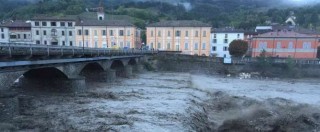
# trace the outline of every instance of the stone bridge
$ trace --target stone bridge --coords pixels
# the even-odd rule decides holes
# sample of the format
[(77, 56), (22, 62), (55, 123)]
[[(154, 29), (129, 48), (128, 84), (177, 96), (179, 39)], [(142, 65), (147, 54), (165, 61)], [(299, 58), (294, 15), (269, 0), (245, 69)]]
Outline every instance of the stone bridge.
[(112, 82), (118, 77), (130, 78), (133, 72), (139, 72), (143, 70), (143, 66), (141, 63), (147, 60), (146, 55), (150, 54), (150, 51), (119, 50), (80, 48), (65, 49), (60, 47), (40, 47), (32, 47), (20, 45), (9, 47), (4, 45), (0, 45), (0, 121), (12, 118), (17, 112), (18, 107), (17, 88), (25, 90), (43, 90), (51, 92), (59, 92), (80, 93), (86, 91), (86, 82), (90, 81), (93, 82)]

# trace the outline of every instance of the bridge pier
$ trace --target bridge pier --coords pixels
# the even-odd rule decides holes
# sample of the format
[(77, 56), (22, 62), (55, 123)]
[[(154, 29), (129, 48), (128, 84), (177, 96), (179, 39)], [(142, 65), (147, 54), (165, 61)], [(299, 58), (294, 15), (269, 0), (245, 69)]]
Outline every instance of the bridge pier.
[(128, 65), (124, 67), (124, 76), (128, 78), (129, 78), (133, 75), (132, 74), (133, 69), (131, 65)]
[(12, 91), (7, 90), (5, 91), (0, 91), (0, 122), (7, 122), (11, 120), (15, 115), (19, 114), (19, 106), (18, 100), (17, 93)]
[(141, 64), (137, 64), (133, 66), (133, 72), (139, 73), (143, 72), (144, 68), (145, 67)]
[(107, 82), (111, 82), (110, 83), (115, 81), (116, 79), (116, 70), (111, 69), (107, 69), (106, 75), (107, 79), (106, 78)]

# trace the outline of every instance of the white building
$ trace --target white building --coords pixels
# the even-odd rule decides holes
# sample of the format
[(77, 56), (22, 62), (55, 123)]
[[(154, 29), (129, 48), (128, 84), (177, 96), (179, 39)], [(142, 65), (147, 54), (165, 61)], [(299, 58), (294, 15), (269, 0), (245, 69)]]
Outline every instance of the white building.
[(32, 37), (33, 43), (37, 44), (52, 45), (70, 46), (74, 46), (75, 44), (75, 32), (76, 16), (72, 16), (54, 17), (43, 17), (39, 17), (33, 18), (31, 22), (32, 32)]
[(0, 42), (6, 43), (10, 42), (11, 43), (23, 43), (27, 44), (32, 43), (31, 26), (30, 21), (24, 21), (18, 20), (16, 21), (8, 21), (0, 25)]
[(234, 40), (244, 40), (244, 31), (238, 30), (236, 30), (232, 28), (226, 28), (222, 29), (213, 29), (213, 31), (211, 33), (211, 54), (212, 56), (228, 58), (231, 57), (228, 50), (230, 43)]
[(6, 27), (2, 25), (0, 25), (0, 43), (8, 43), (9, 41), (9, 28)]

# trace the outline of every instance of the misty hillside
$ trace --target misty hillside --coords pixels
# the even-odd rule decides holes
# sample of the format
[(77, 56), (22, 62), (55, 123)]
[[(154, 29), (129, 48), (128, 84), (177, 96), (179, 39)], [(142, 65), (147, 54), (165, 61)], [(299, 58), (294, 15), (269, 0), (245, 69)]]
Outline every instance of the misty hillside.
[[(320, 5), (315, 3), (314, 0), (304, 0), (299, 2), (296, 0), (104, 0), (104, 5), (109, 19), (118, 18), (114, 15), (129, 16), (124, 18), (133, 18), (134, 23), (140, 28), (144, 28), (146, 24), (163, 20), (200, 20), (212, 24), (213, 27), (220, 27), (231, 26), (244, 29), (252, 29), (257, 25), (266, 25), (272, 23), (276, 23), (283, 24), (292, 10), (297, 18), (297, 22), (300, 26), (308, 28), (316, 28), (320, 25), (319, 21)], [(0, 19), (29, 19), (38, 14), (59, 15), (67, 15), (78, 14), (84, 12), (86, 8), (90, 8), (97, 7), (100, 0), (9, 0), (0, 0)]]

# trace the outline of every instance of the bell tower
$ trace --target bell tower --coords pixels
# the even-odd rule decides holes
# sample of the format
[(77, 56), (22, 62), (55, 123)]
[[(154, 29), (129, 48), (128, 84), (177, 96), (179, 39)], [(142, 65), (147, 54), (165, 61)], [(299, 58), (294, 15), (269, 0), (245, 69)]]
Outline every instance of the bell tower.
[(105, 20), (105, 14), (104, 9), (103, 0), (100, 0), (99, 5), (99, 7), (97, 9), (97, 14), (98, 20)]

